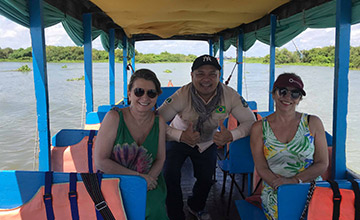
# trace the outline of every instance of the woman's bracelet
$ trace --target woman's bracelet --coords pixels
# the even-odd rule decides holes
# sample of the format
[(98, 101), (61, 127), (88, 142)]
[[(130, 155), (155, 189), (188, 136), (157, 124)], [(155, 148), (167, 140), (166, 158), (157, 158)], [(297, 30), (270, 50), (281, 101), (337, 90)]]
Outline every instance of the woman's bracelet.
[(297, 181), (299, 183), (303, 183), (303, 181), (298, 177), (294, 176), (294, 177)]

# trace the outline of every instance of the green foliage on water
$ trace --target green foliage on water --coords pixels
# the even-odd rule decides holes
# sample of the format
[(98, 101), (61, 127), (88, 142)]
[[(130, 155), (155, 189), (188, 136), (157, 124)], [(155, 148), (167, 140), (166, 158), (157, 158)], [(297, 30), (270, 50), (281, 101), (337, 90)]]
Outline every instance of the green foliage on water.
[(67, 68), (67, 65), (64, 65), (60, 68)]
[[(330, 66), (334, 66), (335, 46), (327, 46), (329, 47), (315, 48), (308, 50), (295, 51), (293, 52), (287, 50), (286, 48), (282, 49), (277, 48), (275, 62), (278, 65), (297, 65)], [(70, 46), (66, 47), (56, 46), (47, 46), (46, 49), (47, 62), (83, 62), (84, 56), (82, 47)], [(142, 54), (135, 50), (135, 59), (137, 63), (163, 63), (170, 62), (168, 63), (183, 62), (193, 62), (196, 56), (191, 54), (187, 55), (181, 54), (172, 54), (168, 52), (163, 52), (159, 54)], [(32, 60), (32, 52), (31, 47), (25, 49), (21, 48), (16, 50), (9, 48), (0, 49), (0, 61), (15, 61), (20, 62), (24, 61), (28, 62)], [(360, 69), (360, 47), (350, 47), (350, 68), (355, 69)], [(92, 49), (93, 62), (108, 62), (108, 51)], [(267, 55), (264, 57), (244, 57), (244, 63), (269, 63), (270, 57), (271, 56)], [(115, 49), (115, 62), (122, 62), (122, 49)], [(235, 58), (229, 61), (236, 62)], [(128, 57), (129, 61), (132, 58)]]
[(65, 81), (80, 81), (85, 79), (85, 77), (83, 76), (79, 78), (76, 78), (68, 79)]
[(166, 73), (172, 73), (172, 71), (168, 69), (167, 69), (162, 72)]
[(31, 71), (31, 69), (28, 65), (24, 65), (19, 68), (15, 70), (17, 71), (24, 72), (26, 72)]

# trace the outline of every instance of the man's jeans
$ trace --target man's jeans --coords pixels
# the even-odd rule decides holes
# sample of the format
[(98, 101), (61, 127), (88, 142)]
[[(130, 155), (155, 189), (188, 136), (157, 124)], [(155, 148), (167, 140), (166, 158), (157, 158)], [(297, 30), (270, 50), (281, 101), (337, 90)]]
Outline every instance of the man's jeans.
[(212, 176), (213, 176), (216, 166), (216, 151), (217, 147), (214, 143), (206, 150), (201, 153), (197, 150), (197, 147), (193, 148), (186, 144), (173, 141), (166, 143), (166, 158), (163, 171), (167, 187), (167, 197), (166, 202), (168, 215), (171, 220), (185, 220), (185, 215), (183, 211), (183, 199), (181, 187), (181, 168), (187, 157), (190, 157), (192, 162), (196, 181), (193, 187), (192, 194), (187, 201), (189, 207), (195, 211), (202, 211), (205, 207), (207, 198), (213, 182)]

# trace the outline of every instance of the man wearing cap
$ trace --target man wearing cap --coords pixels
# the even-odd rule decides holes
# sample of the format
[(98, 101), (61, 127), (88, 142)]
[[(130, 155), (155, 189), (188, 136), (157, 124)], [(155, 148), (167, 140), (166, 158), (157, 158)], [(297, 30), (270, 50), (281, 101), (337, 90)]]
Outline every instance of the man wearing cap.
[[(196, 181), (193, 188), (193, 194), (188, 198), (187, 203), (189, 208), (189, 212), (199, 219), (211, 219), (210, 215), (204, 211), (208, 194), (213, 183), (212, 176), (216, 167), (216, 152), (217, 146), (223, 146), (227, 143), (249, 135), (250, 128), (255, 120), (254, 115), (243, 98), (233, 89), (220, 82), (220, 73), (221, 67), (215, 57), (207, 55), (202, 55), (193, 61), (191, 76), (192, 82), (182, 87), (175, 93), (165, 101), (159, 109), (159, 113), (164, 117), (165, 121), (172, 121), (167, 130), (167, 142), (166, 159), (163, 170), (168, 192), (166, 200), (168, 215), (171, 220), (185, 220), (185, 215), (183, 209), (183, 200), (181, 186), (181, 168), (187, 157), (190, 157), (193, 165)], [(228, 117), (230, 113), (238, 120), (239, 126), (233, 130), (229, 131), (224, 127), (223, 122)]]

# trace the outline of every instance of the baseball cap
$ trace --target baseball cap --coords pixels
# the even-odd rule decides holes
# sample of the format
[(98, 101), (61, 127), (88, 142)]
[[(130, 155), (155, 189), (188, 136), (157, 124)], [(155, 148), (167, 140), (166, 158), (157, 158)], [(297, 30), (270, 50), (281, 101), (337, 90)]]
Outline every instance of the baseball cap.
[(221, 70), (221, 67), (216, 58), (212, 56), (208, 55), (202, 55), (195, 59), (191, 68), (192, 70), (193, 71), (204, 65), (211, 65), (215, 67), (216, 69)]
[(275, 82), (274, 81), (273, 89), (278, 88), (289, 87), (293, 87), (297, 89), (301, 92), (303, 96), (306, 96), (306, 92), (303, 89), (304, 85), (300, 77), (297, 75), (293, 73), (284, 73), (280, 75), (279, 75)]

